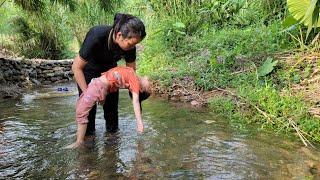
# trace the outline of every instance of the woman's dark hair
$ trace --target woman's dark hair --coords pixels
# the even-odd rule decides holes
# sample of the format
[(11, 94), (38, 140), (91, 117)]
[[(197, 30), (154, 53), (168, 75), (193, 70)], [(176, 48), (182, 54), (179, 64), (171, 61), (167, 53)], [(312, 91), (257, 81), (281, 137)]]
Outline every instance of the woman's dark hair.
[[(147, 99), (148, 99), (151, 94), (152, 93), (146, 92), (140, 92), (139, 95), (140, 109), (142, 112), (142, 101), (146, 100)], [(129, 90), (129, 95), (132, 100), (132, 94)]]
[(113, 29), (115, 34), (119, 32), (121, 32), (124, 38), (130, 38), (135, 37), (141, 39), (139, 40), (143, 40), (146, 35), (145, 28), (144, 24), (139, 18), (132, 15), (128, 14), (117, 13), (114, 18), (114, 20)]

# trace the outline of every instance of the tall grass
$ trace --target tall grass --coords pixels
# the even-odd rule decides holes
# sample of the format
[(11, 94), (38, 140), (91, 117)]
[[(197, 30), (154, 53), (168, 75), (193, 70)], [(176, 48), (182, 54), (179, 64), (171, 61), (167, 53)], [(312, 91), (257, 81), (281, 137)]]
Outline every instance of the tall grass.
[[(39, 58), (60, 59), (73, 57), (75, 48), (73, 42), (77, 42), (79, 47), (83, 40), (86, 33), (91, 26), (102, 24), (110, 24), (114, 15), (114, 11), (121, 3), (121, 1), (105, 1), (101, 0), (85, 1), (59, 1), (43, 0), (41, 1), (6, 1), (2, 7), (9, 7), (5, 13), (7, 15), (2, 17), (0, 22), (2, 28), (1, 35), (8, 37), (9, 36), (12, 41), (2, 41), (3, 45), (19, 54), (29, 58)], [(19, 13), (12, 13), (18, 9)], [(15, 31), (11, 32), (13, 28)], [(13, 42), (14, 40), (14, 46), (12, 46)], [(8, 24), (11, 26), (6, 26)]]
[(116, 8), (116, 7), (120, 1), (119, 1), (114, 5), (106, 9), (106, 7), (101, 5), (98, 0), (95, 0), (91, 1), (84, 1), (81, 3), (79, 3), (76, 11), (68, 15), (68, 25), (70, 28), (73, 35), (76, 39), (78, 43), (79, 47), (80, 46), (87, 32), (92, 26), (101, 25), (111, 25), (113, 22), (114, 12)]

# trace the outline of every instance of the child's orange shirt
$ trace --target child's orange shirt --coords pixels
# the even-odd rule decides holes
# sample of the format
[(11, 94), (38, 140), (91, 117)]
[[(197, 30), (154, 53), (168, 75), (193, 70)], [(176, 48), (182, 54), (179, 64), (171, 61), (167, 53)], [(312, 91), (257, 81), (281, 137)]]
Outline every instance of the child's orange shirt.
[(139, 80), (134, 70), (131, 68), (129, 67), (120, 66), (113, 68), (101, 74), (104, 75), (105, 75), (109, 82), (110, 82), (110, 86), (108, 92), (114, 92), (118, 91), (119, 87), (118, 88), (117, 83), (118, 81), (126, 83), (125, 84), (125, 88), (129, 89), (129, 91), (134, 92), (139, 94), (140, 89), (140, 85)]

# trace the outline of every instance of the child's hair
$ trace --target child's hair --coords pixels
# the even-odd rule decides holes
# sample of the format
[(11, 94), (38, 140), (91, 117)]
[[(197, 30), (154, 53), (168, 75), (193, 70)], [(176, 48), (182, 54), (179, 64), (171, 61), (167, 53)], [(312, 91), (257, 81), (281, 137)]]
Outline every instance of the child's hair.
[[(151, 94), (150, 92), (144, 91), (145, 92), (141, 92), (140, 91), (139, 96), (140, 109), (142, 112), (142, 101), (143, 101), (147, 99), (148, 99)], [(129, 95), (132, 100), (132, 94), (129, 90)]]
[(114, 22), (113, 27), (114, 33), (116, 33), (121, 32), (124, 38), (129, 38), (129, 39), (133, 37), (140, 38), (138, 39), (143, 40), (146, 35), (145, 27), (144, 24), (139, 18), (132, 15), (128, 14), (117, 13), (114, 18)]

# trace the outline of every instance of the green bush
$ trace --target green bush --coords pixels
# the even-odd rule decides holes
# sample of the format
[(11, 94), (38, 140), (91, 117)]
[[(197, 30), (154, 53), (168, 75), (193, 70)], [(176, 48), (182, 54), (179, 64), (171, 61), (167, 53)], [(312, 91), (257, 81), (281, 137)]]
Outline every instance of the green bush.
[[(4, 14), (4, 18), (0, 20), (1, 26), (1, 36), (9, 37), (13, 42), (9, 42), (2, 38), (1, 39), (3, 46), (11, 47), (15, 52), (28, 58), (37, 58), (58, 59), (69, 58), (73, 57), (83, 40), (85, 35), (91, 26), (102, 24), (110, 24), (113, 22), (114, 10), (120, 5), (122, 1), (108, 1), (108, 2), (100, 0), (88, 1), (54, 1), (50, 0), (28, 1), (22, 1), (6, 1), (3, 5), (3, 7), (8, 7), (6, 12), (0, 11), (1, 15)], [(6, 25), (10, 23), (10, 27)], [(13, 33), (11, 29), (15, 30)], [(18, 11), (20, 13), (14, 13)]]

